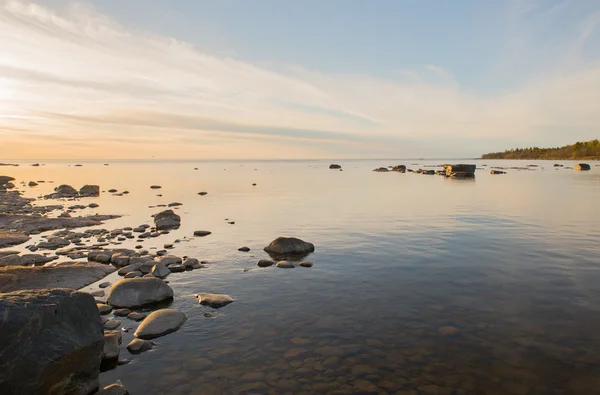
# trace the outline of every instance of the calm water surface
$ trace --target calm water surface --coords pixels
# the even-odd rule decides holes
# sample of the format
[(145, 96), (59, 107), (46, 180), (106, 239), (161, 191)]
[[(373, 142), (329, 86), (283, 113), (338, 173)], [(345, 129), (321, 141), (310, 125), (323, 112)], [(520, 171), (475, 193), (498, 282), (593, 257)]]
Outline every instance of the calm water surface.
[[(324, 161), (166, 162), (83, 162), (83, 168), (52, 161), (41, 167), (4, 168), (2, 172), (22, 180), (53, 180), (55, 184), (43, 184), (27, 192), (36, 196), (63, 182), (78, 188), (87, 182), (132, 193), (119, 197), (104, 192), (96, 201), (101, 207), (85, 211), (125, 215), (104, 225), (107, 229), (151, 223), (150, 215), (161, 209), (147, 207), (180, 201), (181, 229), (143, 243), (148, 249), (181, 239), (173, 253), (209, 260), (208, 268), (168, 276), (176, 295), (171, 307), (184, 311), (190, 318), (180, 331), (157, 339), (157, 348), (141, 355), (130, 355), (125, 347), (134, 332), (125, 333), (120, 358), (132, 358), (133, 362), (102, 374), (103, 386), (119, 378), (133, 394), (600, 394), (600, 169), (594, 161), (589, 173), (551, 167), (554, 162), (468, 161), (481, 167), (475, 180), (453, 180), (438, 176), (372, 172), (372, 168), (403, 163), (414, 169), (444, 161), (339, 161), (344, 171), (329, 170)], [(312, 269), (257, 268), (256, 260), (269, 257), (261, 250), (275, 237), (297, 236), (316, 245)], [(193, 295), (199, 292), (228, 293), (237, 301), (217, 311), (198, 304)], [(490, 166), (526, 166), (530, 163), (540, 166), (528, 171), (508, 170), (508, 175), (490, 176)], [(192, 238), (193, 230), (208, 230), (214, 233), (206, 238)], [(242, 245), (252, 248), (248, 254), (236, 251)], [(135, 328), (137, 324), (123, 318), (123, 325)], [(159, 191), (148, 189), (153, 183), (163, 186)]]

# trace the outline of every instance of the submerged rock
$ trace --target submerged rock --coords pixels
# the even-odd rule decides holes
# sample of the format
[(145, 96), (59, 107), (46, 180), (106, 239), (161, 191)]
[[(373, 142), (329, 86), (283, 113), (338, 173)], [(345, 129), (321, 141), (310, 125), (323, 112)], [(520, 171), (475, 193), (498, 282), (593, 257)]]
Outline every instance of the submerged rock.
[(93, 297), (86, 293), (63, 289), (47, 289), (22, 291), (0, 294), (0, 311), (2, 315), (0, 327), (0, 393), (5, 394), (90, 394), (98, 388), (101, 357), (104, 345), (104, 339), (101, 320)]
[(107, 303), (115, 307), (126, 308), (137, 307), (166, 300), (173, 298), (173, 290), (165, 282), (158, 278), (154, 277), (141, 277), (143, 278), (124, 279), (117, 282), (110, 288), (107, 298)]
[(209, 306), (215, 308), (219, 308), (224, 306), (235, 301), (232, 297), (226, 294), (219, 294), (203, 293), (195, 295), (198, 299), (200, 304)]
[(187, 321), (187, 317), (184, 313), (174, 309), (162, 309), (153, 312), (147, 317), (134, 333), (134, 336), (138, 338), (147, 340), (163, 336), (176, 331)]

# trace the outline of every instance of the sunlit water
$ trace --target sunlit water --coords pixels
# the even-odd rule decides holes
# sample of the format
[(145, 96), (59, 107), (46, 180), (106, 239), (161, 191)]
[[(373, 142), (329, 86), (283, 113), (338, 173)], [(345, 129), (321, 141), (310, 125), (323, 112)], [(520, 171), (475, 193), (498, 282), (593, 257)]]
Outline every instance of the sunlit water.
[[(20, 181), (54, 180), (27, 190), (33, 196), (50, 191), (55, 186), (65, 182), (77, 188), (89, 183), (132, 192), (122, 197), (105, 193), (95, 200), (101, 207), (81, 212), (125, 215), (102, 226), (109, 229), (151, 223), (151, 215), (161, 209), (147, 207), (180, 201), (181, 229), (143, 243), (147, 249), (182, 239), (172, 253), (209, 260), (208, 268), (168, 276), (176, 295), (171, 307), (184, 311), (190, 319), (178, 332), (156, 339), (157, 348), (136, 356), (124, 349), (134, 332), (125, 333), (120, 356), (134, 361), (102, 374), (102, 386), (120, 379), (132, 394), (516, 394), (591, 394), (600, 392), (600, 168), (593, 162), (589, 173), (551, 167), (554, 162), (466, 161), (480, 166), (475, 180), (453, 180), (438, 176), (371, 172), (374, 167), (402, 164), (415, 169), (445, 161), (341, 161), (344, 171), (328, 170), (329, 162), (311, 161), (202, 162), (135, 162), (83, 163), (83, 168), (51, 161), (40, 167), (0, 168), (0, 174), (12, 175)], [(306, 259), (314, 262), (314, 268), (257, 268), (256, 260), (268, 257), (261, 249), (277, 236), (296, 236), (315, 244), (317, 250)], [(208, 317), (202, 313), (216, 311), (198, 304), (193, 295), (199, 292), (228, 293), (237, 300)], [(490, 166), (540, 165), (532, 171), (508, 170), (508, 175), (489, 175)], [(211, 230), (209, 237), (193, 238), (194, 230)], [(124, 326), (135, 328), (138, 324), (121, 317)], [(252, 248), (249, 253), (237, 252), (242, 245)], [(162, 185), (162, 190), (150, 190), (152, 184)], [(122, 245), (130, 248), (138, 243), (129, 241)]]

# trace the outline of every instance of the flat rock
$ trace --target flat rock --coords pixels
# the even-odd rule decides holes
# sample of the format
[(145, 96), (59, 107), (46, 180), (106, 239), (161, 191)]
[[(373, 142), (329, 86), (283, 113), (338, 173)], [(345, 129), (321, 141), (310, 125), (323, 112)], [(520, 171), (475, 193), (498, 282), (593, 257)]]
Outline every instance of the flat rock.
[(125, 279), (116, 282), (110, 289), (107, 298), (107, 303), (115, 307), (124, 307), (126, 308), (137, 307), (166, 300), (173, 298), (173, 290), (163, 281), (155, 277), (141, 277), (143, 278)]
[(268, 260), (262, 259), (258, 261), (257, 264), (260, 267), (269, 267), (275, 264), (275, 262), (271, 260)]
[(243, 252), (249, 252), (250, 250), (250, 248), (245, 246), (243, 247), (238, 248), (238, 251)]
[(269, 253), (280, 254), (284, 255), (289, 254), (302, 254), (307, 253), (314, 252), (315, 248), (313, 244), (309, 243), (297, 238), (291, 237), (279, 237), (273, 241), (263, 249)]
[(127, 315), (127, 318), (132, 320), (135, 321), (141, 321), (147, 317), (147, 314), (138, 312), (132, 312)]
[(199, 303), (203, 305), (207, 305), (214, 308), (219, 308), (224, 306), (235, 301), (232, 297), (226, 294), (199, 293), (195, 295), (198, 299)]
[(194, 236), (198, 237), (202, 237), (210, 235), (213, 232), (207, 231), (198, 230), (194, 232)]
[(122, 309), (118, 309), (114, 310), (113, 315), (119, 317), (124, 317), (128, 315), (132, 312), (130, 309), (124, 308), (120, 308)]
[(118, 358), (119, 354), (119, 336), (114, 332), (108, 332), (104, 334), (104, 344), (102, 358), (104, 360), (113, 360)]
[(291, 268), (295, 268), (294, 264), (288, 261), (279, 261), (278, 263), (277, 261), (276, 267), (281, 268), (285, 268), (287, 269)]
[(299, 263), (299, 266), (309, 268), (313, 266), (313, 263), (309, 261), (303, 261)]
[(109, 314), (112, 310), (112, 307), (108, 305), (104, 304), (97, 304), (97, 307), (100, 314), (103, 315)]
[(187, 321), (187, 317), (184, 313), (174, 309), (162, 309), (153, 312), (143, 321), (135, 332), (134, 336), (141, 339), (147, 340), (163, 336), (176, 331)]

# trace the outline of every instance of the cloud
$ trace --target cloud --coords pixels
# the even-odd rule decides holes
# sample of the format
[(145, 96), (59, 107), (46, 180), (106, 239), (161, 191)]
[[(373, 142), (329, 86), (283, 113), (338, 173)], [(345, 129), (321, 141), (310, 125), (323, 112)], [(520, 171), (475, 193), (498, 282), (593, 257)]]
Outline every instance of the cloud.
[[(0, 150), (0, 156), (8, 158), (41, 155), (46, 158), (82, 156), (103, 157), (180, 157), (186, 155), (208, 157), (371, 157), (470, 156), (523, 143), (556, 144), (596, 137), (600, 114), (596, 107), (600, 97), (600, 64), (579, 62), (571, 71), (558, 66), (555, 71), (500, 95), (477, 94), (462, 89), (450, 71), (439, 65), (426, 65), (416, 70), (403, 70), (386, 79), (367, 75), (328, 74), (291, 65), (270, 69), (234, 59), (203, 52), (190, 43), (125, 27), (87, 5), (76, 3), (59, 11), (22, 0), (0, 0), (0, 134), (11, 147), (9, 151)], [(598, 19), (592, 15), (582, 25), (579, 42), (591, 41)], [(514, 2), (519, 13), (529, 15), (539, 8), (536, 2)], [(556, 13), (542, 10), (546, 19)]]

